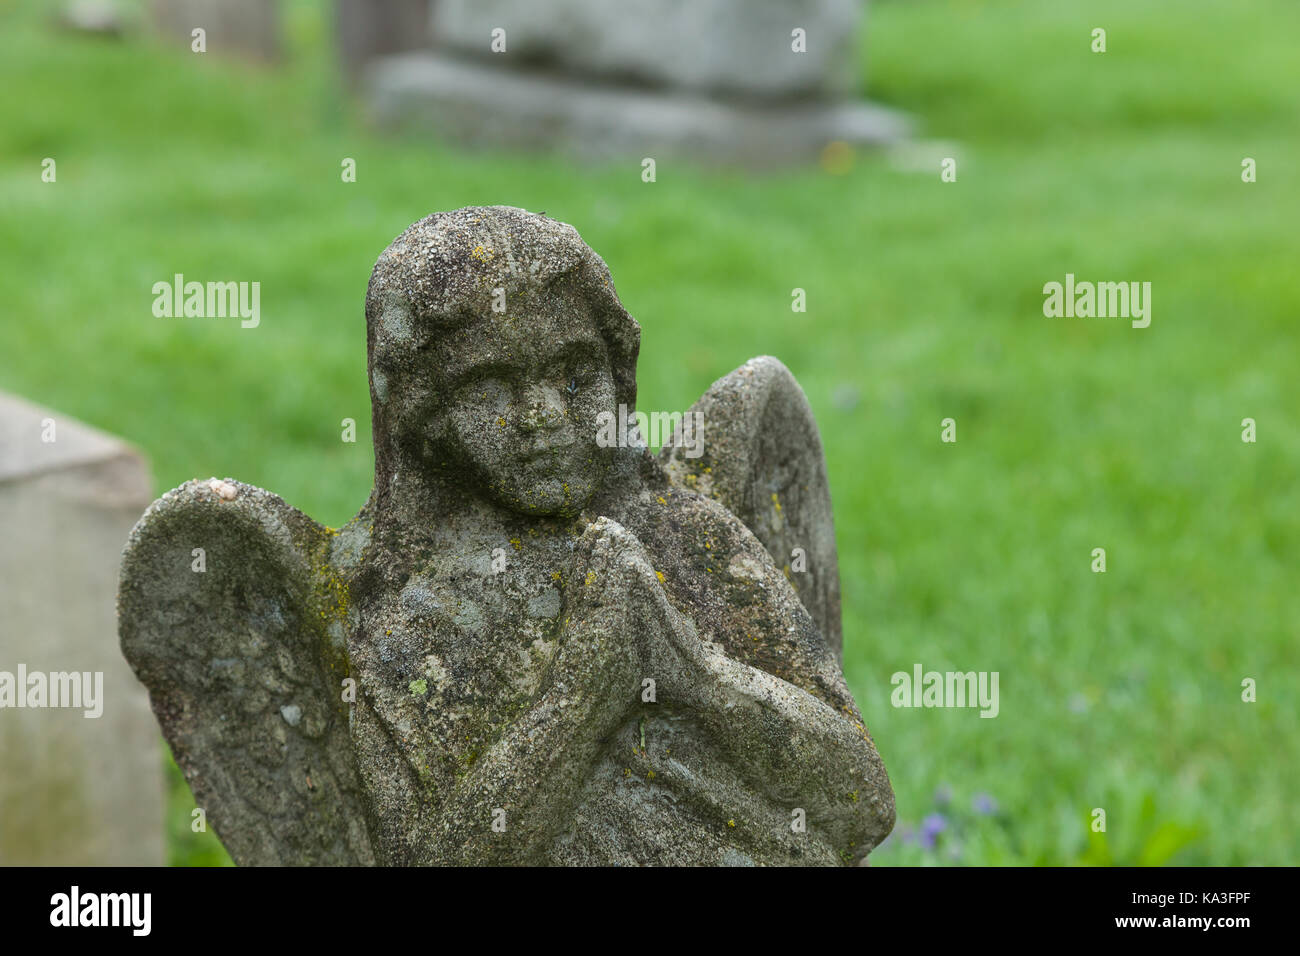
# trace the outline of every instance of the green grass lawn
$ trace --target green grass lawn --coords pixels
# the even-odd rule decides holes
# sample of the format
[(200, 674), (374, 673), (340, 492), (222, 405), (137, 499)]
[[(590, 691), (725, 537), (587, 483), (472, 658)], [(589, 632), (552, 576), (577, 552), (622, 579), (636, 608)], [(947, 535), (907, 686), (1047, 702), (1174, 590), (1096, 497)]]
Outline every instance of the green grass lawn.
[[(1059, 3), (882, 1), (870, 10), (864, 90), (918, 117), (921, 138), (947, 141), (924, 172), (908, 172), (884, 155), (859, 155), (847, 174), (811, 169), (754, 178), (659, 160), (657, 183), (642, 183), (639, 160), (587, 169), (536, 156), (469, 153), (413, 138), (381, 139), (360, 122), (330, 71), (328, 23), (314, 3), (292, 4), (290, 66), (274, 73), (132, 40), (113, 44), (50, 31), (42, 3), (0, 0), (0, 386), (128, 438), (150, 455), (159, 493), (191, 477), (230, 476), (271, 489), (327, 525), (346, 522), (368, 493), (372, 472), (362, 304), (373, 259), (410, 222), (430, 212), (474, 204), (514, 204), (571, 222), (610, 265), (624, 303), (641, 324), (640, 407), (683, 410), (715, 379), (757, 353), (778, 355), (802, 382), (821, 423), (835, 501), (844, 599), (846, 672), (895, 785), (900, 827), (872, 863), (1295, 863), (1300, 854), (1293, 804), (1300, 785), (1297, 625), (1300, 621), (1300, 353), (1294, 324), (1300, 312), (1300, 72), (1294, 67), (1300, 8), (1290, 0)], [(261, 281), (262, 324), (154, 318), (150, 286), (173, 275)], [(1070, 272), (1082, 279), (1151, 281), (1153, 323), (1044, 317), (1042, 287)], [(924, 668), (1000, 672), (1000, 714), (890, 707), (891, 674)], [(223, 860), (215, 839), (189, 834), (190, 796), (174, 770), (169, 824), (175, 863)], [(934, 812), (947, 827), (931, 850), (908, 835)], [(958, 157), (958, 182), (940, 182), (938, 156)], [(1107, 29), (1108, 53), (1090, 53), (1091, 29)], [(41, 158), (57, 159), (57, 184), (41, 183)], [(1092, 809), (1107, 811), (1107, 833), (1089, 834)], [(356, 158), (358, 182), (340, 182), (342, 158)], [(1258, 161), (1258, 182), (1241, 182), (1242, 157)], [(358, 421), (357, 443), (339, 441), (344, 417)], [(955, 418), (958, 442), (940, 442), (940, 421)], [(1090, 572), (1094, 547), (1107, 549), (1107, 573)], [(791, 312), (792, 288), (807, 290), (808, 312)], [(1257, 421), (1258, 443), (1240, 441), (1245, 417)], [(1240, 700), (1245, 677), (1258, 681), (1257, 703)], [(996, 799), (996, 813), (970, 809), (981, 792)]]

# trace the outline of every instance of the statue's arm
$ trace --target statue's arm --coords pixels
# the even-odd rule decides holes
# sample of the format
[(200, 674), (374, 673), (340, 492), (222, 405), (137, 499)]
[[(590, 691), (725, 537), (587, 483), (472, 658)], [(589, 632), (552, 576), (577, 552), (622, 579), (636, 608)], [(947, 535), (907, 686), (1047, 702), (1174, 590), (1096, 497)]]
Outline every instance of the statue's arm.
[(863, 722), (836, 711), (807, 692), (779, 678), (700, 645), (692, 652), (690, 664), (696, 678), (689, 683), (687, 701), (711, 738), (718, 743), (750, 786), (787, 810), (804, 809), (807, 825), (825, 833), (830, 843), (855, 861), (864, 856), (891, 832), (895, 819), (894, 797), (886, 771)]
[[(887, 835), (894, 821), (894, 800), (887, 774), (842, 674), (838, 660), (798, 595), (756, 536), (715, 500), (676, 490), (659, 510), (672, 519), (658, 525), (657, 537), (671, 544), (673, 553), (664, 557), (665, 587), (655, 587), (661, 616), (672, 623), (679, 668), (678, 692), (750, 787), (786, 809), (804, 809), (809, 826), (818, 826), (835, 846), (853, 856), (863, 855)], [(676, 606), (689, 607), (694, 622), (685, 620), (668, 597), (682, 595)]]
[(636, 524), (643, 540), (654, 542), (667, 593), (675, 597), (678, 606), (689, 606), (702, 636), (739, 663), (750, 665), (798, 686), (856, 722), (861, 718), (835, 652), (785, 573), (776, 564), (758, 537), (718, 501), (688, 490), (673, 489), (649, 500)]
[[(864, 855), (888, 833), (894, 822), (893, 796), (884, 768), (860, 719), (763, 670), (730, 658), (718, 645), (700, 640), (695, 624), (674, 608), (637, 538), (615, 523), (602, 518), (588, 530), (583, 542), (588, 571), (567, 593), (561, 644), (538, 699), (459, 782), (441, 808), (436, 857), (442, 864), (533, 863), (570, 819), (570, 811), (610, 735), (624, 722), (645, 678), (654, 678), (660, 702), (692, 713), (742, 778), (778, 805), (805, 810), (809, 825), (819, 828), (833, 844), (855, 857)], [(791, 593), (791, 614), (808, 614)], [(491, 822), (504, 811), (504, 830), (494, 832)]]

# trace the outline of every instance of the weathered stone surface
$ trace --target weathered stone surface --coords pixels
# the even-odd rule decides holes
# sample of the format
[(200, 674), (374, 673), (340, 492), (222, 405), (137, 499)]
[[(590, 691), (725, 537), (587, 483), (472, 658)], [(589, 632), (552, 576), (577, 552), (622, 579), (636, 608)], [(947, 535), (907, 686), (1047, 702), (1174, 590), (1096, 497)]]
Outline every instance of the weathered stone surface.
[[(864, 6), (863, 0), (644, 0), (632, 4), (601, 0), (438, 0), (432, 6), (433, 29), (441, 45), (459, 52), (502, 60), (512, 59), (612, 81), (728, 95), (771, 97), (811, 97), (848, 95), (861, 79), (857, 44)], [(505, 30), (505, 54), (491, 52), (492, 30)], [(796, 53), (793, 30), (803, 29), (806, 49)]]
[[(227, 480), (193, 481), (153, 502), (133, 532), (124, 559), (118, 602), (122, 649), (150, 693), (155, 713), (195, 796), (234, 860), (244, 865), (373, 863), (341, 694), (347, 656), (340, 612), (342, 582), (327, 569), (331, 534), (272, 494)], [(195, 549), (202, 549), (204, 571), (195, 570)]]
[(345, 72), (350, 79), (355, 79), (365, 65), (378, 56), (425, 48), (431, 45), (429, 23), (429, 0), (336, 0), (336, 27), (338, 47)]
[(744, 522), (762, 542), (777, 566), (782, 568), (834, 652), (840, 656), (842, 640), (839, 573), (830, 494), (824, 454), (812, 410), (792, 373), (775, 358), (763, 355), (715, 382), (688, 413), (699, 413), (710, 426), (703, 454), (690, 458), (677, 439), (665, 444), (658, 457), (675, 484), (714, 498)]
[(84, 688), (95, 692), (94, 673), (103, 675), (93, 718), (84, 706), (53, 707), (48, 688), (43, 708), (20, 707), (0, 699), (0, 865), (159, 865), (164, 861), (162, 755), (147, 696), (118, 652), (113, 606), (122, 539), (153, 492), (144, 460), (124, 443), (65, 416), (0, 393), (0, 618), (0, 670), (16, 677), (21, 666), (29, 674), (91, 674)]
[[(856, 863), (887, 834), (895, 819), (891, 787), (828, 639), (756, 535), (718, 500), (674, 482), (635, 432), (612, 444), (600, 440), (602, 416), (634, 407), (640, 328), (619, 302), (607, 268), (571, 227), (509, 206), (441, 213), (417, 222), (394, 241), (375, 264), (366, 303), (376, 458), (375, 490), (356, 518), (338, 532), (322, 528), (269, 493), (231, 480), (191, 481), (154, 504), (137, 526), (126, 551), (119, 602), (123, 650), (150, 689), (158, 718), (198, 798), (237, 862), (649, 864)], [(789, 485), (752, 423), (812, 422), (779, 368), (761, 362), (735, 374), (758, 379), (734, 409), (714, 397), (737, 461), (718, 449), (719, 489), (784, 488), (790, 526), (819, 534), (819, 446), (790, 442), (791, 454), (808, 458)], [(189, 554), (206, 547), (207, 572), (192, 572)], [(746, 481), (743, 460), (760, 472)]]
[(868, 102), (849, 99), (804, 101), (797, 103), (724, 100), (689, 91), (608, 86), (528, 68), (511, 69), (436, 53), (415, 53), (377, 59), (364, 80), (372, 116), (380, 125), (425, 127), (450, 141), (493, 147), (557, 150), (581, 161), (679, 157), (720, 164), (767, 167), (814, 160), (830, 142), (881, 146), (906, 136), (910, 123), (900, 113)]
[(150, 0), (149, 11), (154, 30), (188, 49), (192, 43), (192, 31), (199, 27), (206, 31), (206, 53), (219, 56), (233, 55), (264, 61), (278, 60), (282, 53), (282, 46), (278, 0)]

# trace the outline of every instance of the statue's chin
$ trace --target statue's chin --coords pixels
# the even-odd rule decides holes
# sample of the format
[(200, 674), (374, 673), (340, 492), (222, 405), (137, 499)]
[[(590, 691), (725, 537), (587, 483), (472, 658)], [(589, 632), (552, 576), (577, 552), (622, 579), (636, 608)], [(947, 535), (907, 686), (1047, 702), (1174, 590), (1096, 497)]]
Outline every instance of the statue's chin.
[(594, 485), (586, 479), (543, 478), (524, 484), (513, 484), (493, 489), (492, 496), (497, 503), (521, 514), (551, 517), (573, 517), (581, 513), (594, 492)]

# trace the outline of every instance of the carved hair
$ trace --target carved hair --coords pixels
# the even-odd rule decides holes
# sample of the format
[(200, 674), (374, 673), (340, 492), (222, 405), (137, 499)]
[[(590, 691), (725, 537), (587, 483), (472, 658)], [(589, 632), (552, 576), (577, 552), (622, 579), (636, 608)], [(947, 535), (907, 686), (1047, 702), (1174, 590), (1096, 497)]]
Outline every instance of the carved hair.
[(608, 348), (619, 402), (632, 408), (635, 401), (635, 366), (640, 340), (640, 326), (621, 305), (606, 264), (568, 224), (509, 206), (473, 207), (433, 214), (411, 225), (388, 246), (375, 265), (367, 290), (366, 311), (372, 380), (379, 320), (395, 294), (407, 305), (425, 340), (490, 315), (494, 290), (503, 289), (508, 297), (569, 283), (590, 306), (599, 331)]

